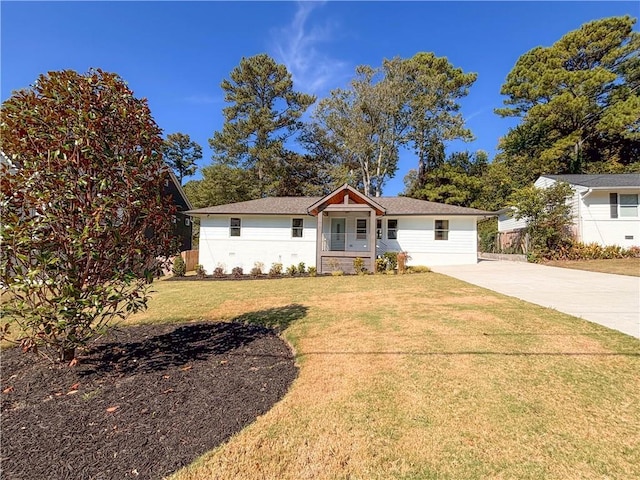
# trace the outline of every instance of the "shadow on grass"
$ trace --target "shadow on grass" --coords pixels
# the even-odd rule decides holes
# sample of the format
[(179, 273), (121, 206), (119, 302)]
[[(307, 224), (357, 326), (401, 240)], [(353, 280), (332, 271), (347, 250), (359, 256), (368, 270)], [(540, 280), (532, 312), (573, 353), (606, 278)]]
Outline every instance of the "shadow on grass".
[(235, 318), (230, 322), (188, 324), (175, 327), (166, 325), (168, 332), (158, 335), (150, 335), (140, 341), (127, 341), (130, 336), (130, 332), (136, 330), (138, 337), (145, 328), (157, 328), (157, 326), (141, 326), (125, 328), (114, 333), (117, 340), (96, 345), (82, 361), (82, 375), (89, 375), (97, 373), (114, 373), (122, 375), (162, 371), (172, 367), (181, 366), (194, 361), (206, 361), (211, 356), (225, 354), (249, 344), (259, 339), (283, 330), (296, 321), (306, 316), (308, 308), (302, 305), (292, 304), (282, 307), (268, 309), (244, 314)]

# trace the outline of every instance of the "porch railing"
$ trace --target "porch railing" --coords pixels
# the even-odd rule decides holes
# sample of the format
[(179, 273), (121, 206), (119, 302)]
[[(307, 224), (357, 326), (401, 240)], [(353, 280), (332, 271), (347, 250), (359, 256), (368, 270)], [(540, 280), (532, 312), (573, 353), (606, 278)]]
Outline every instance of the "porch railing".
[(347, 232), (343, 233), (322, 234), (322, 251), (349, 251), (366, 252), (370, 250), (371, 243), (370, 242), (369, 234), (366, 234), (364, 239), (362, 235), (355, 232)]

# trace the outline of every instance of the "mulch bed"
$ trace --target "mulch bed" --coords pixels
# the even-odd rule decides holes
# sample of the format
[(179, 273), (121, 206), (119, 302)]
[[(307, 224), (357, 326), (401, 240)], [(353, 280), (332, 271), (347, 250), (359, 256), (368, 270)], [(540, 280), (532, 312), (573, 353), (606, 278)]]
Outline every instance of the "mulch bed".
[(2, 400), (0, 462), (2, 479), (159, 479), (192, 462), (199, 456), (220, 444), (264, 413), (285, 394), (298, 372), (291, 350), (272, 330), (259, 326), (234, 323), (198, 323), (179, 325), (147, 325), (125, 328), (109, 335), (79, 356), (80, 362), (73, 368), (35, 359), (14, 348), (2, 351), (1, 369)]

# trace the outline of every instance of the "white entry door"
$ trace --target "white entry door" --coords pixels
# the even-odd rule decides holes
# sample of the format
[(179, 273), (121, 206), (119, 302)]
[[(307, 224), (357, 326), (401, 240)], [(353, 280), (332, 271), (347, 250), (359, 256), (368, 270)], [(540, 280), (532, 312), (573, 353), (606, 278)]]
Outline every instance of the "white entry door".
[(344, 218), (331, 218), (331, 238), (330, 247), (332, 251), (345, 251), (345, 228), (346, 222)]

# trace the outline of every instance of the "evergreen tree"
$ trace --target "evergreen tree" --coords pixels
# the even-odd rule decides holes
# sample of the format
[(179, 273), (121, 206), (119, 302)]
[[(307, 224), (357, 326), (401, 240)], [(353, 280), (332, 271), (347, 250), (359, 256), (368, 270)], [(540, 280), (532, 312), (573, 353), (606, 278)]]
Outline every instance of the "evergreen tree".
[(166, 162), (174, 171), (181, 185), (184, 177), (192, 176), (196, 171), (196, 161), (202, 158), (202, 149), (200, 145), (190, 139), (189, 135), (181, 133), (168, 134), (164, 142), (163, 151), (163, 156)]

